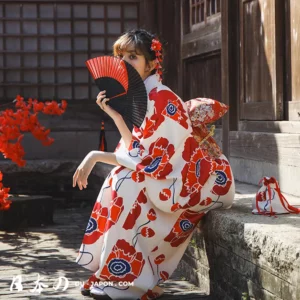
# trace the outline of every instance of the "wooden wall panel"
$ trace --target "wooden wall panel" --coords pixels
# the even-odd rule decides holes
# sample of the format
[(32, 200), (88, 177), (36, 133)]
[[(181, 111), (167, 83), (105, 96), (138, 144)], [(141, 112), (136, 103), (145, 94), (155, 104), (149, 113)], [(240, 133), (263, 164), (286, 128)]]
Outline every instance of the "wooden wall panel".
[(283, 40), (283, 32), (284, 10), (283, 1), (263, 0), (241, 0), (240, 5), (240, 40), (241, 48), (240, 55), (241, 59), (240, 82), (241, 88), (240, 93), (241, 111), (240, 119), (257, 120), (279, 120), (283, 118), (283, 51), (284, 47)]
[(296, 0), (290, 0), (290, 12), (291, 44), (291, 76), (292, 74), (291, 81), (292, 94), (291, 101), (300, 101), (300, 44), (300, 1)]
[(239, 0), (222, 0), (221, 11), (221, 34), (222, 38), (221, 59), (221, 73), (222, 83), (221, 81), (222, 89), (222, 102), (229, 106), (229, 111), (222, 119), (222, 151), (228, 158), (230, 157), (229, 136), (229, 130), (237, 130), (238, 124), (238, 114), (239, 106), (238, 108), (239, 90), (239, 50), (240, 52), (239, 43), (239, 29), (238, 25), (239, 21)]
[[(163, 83), (171, 88), (175, 92), (181, 96), (180, 84), (181, 72), (180, 64), (181, 54), (180, 49), (181, 45), (180, 8), (180, 0), (166, 0), (162, 1), (158, 0), (140, 0), (140, 23), (142, 27), (158, 35), (164, 46), (165, 54), (163, 64)], [(173, 20), (177, 20), (174, 23)]]
[(300, 58), (300, 2), (297, 0), (289, 0), (289, 6), (287, 9), (288, 14), (286, 22), (289, 22), (288, 26), (289, 31), (290, 45), (286, 48), (291, 52), (286, 54), (290, 56), (290, 81), (287, 83), (290, 84), (291, 100), (288, 104), (287, 108), (288, 110), (287, 116), (289, 120), (300, 120)]
[(180, 0), (166, 0), (162, 1), (158, 0), (157, 2), (158, 26), (157, 32), (162, 39), (166, 52), (164, 59), (163, 66), (164, 70), (163, 79), (163, 83), (170, 87), (174, 92), (179, 94), (180, 90), (179, 85), (180, 77), (182, 77), (180, 66), (181, 53), (180, 50), (181, 45), (180, 22)]
[(244, 101), (247, 103), (262, 102), (272, 102), (272, 81), (270, 72), (275, 58), (272, 40), (269, 40), (273, 32), (272, 15), (272, 11), (268, 12), (261, 11), (261, 9), (259, 1), (252, 1), (244, 4), (243, 11), (244, 23), (243, 21), (244, 28), (243, 37), (244, 63), (245, 61), (244, 68), (245, 80), (244, 93), (245, 97)]
[(184, 100), (188, 100), (192, 98), (199, 97), (213, 98), (217, 100), (222, 101), (221, 96), (221, 56), (219, 51), (215, 53), (207, 56), (197, 57), (193, 59), (186, 60), (184, 68), (185, 70), (183, 80), (184, 78)]
[(200, 55), (221, 49), (221, 17), (220, 12), (210, 18), (205, 24), (203, 23), (199, 25), (197, 30), (188, 34), (184, 35), (183, 40), (182, 51), (182, 55), (183, 59), (189, 58), (198, 55)]

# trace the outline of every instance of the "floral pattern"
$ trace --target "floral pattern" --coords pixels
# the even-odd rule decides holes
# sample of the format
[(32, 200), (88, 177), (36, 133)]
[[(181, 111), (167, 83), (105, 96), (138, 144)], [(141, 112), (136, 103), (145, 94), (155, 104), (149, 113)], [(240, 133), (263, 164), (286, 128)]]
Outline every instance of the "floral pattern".
[(190, 235), (194, 228), (200, 220), (204, 215), (204, 213), (199, 213), (189, 210), (185, 210), (180, 216), (176, 222), (172, 229), (168, 235), (164, 240), (168, 242), (169, 242), (172, 247), (177, 247), (183, 243)]
[(201, 149), (207, 153), (210, 157), (214, 158), (218, 158), (222, 155), (222, 151), (207, 129), (206, 124), (213, 123), (224, 115), (228, 110), (228, 106), (222, 103), (212, 99), (204, 98), (195, 98), (197, 99), (192, 99), (186, 102), (187, 107), (187, 111), (190, 118), (193, 131), (192, 136), (198, 141), (201, 146)]
[(145, 263), (145, 261), (141, 252), (137, 252), (134, 247), (124, 240), (118, 240), (116, 244), (113, 248), (100, 275), (103, 280), (112, 281), (126, 281), (131, 282), (135, 280), (141, 273)]
[(188, 113), (193, 127), (197, 127), (202, 125), (203, 124), (208, 124), (213, 122), (217, 120), (223, 116), (228, 110), (228, 106), (222, 103), (212, 99), (204, 98), (195, 98), (197, 99), (192, 99), (186, 102), (186, 104), (188, 108)]
[(219, 168), (215, 172), (217, 176), (216, 180), (212, 189), (212, 193), (219, 196), (224, 195), (226, 195), (230, 188), (232, 184), (232, 176), (231, 169), (229, 164), (227, 160), (222, 159), (218, 159), (215, 161), (219, 164)]
[(123, 228), (127, 230), (132, 229), (134, 226), (141, 213), (142, 207), (141, 209), (141, 204), (145, 203), (147, 202), (147, 198), (145, 194), (145, 189), (144, 189), (142, 190), (141, 190), (132, 208), (127, 216), (127, 217), (123, 225)]
[(179, 124), (186, 129), (188, 128), (188, 122), (187, 124), (188, 117), (187, 113), (184, 108), (182, 103), (178, 97), (177, 95), (170, 91), (166, 90), (157, 91), (157, 89), (155, 89), (150, 92), (149, 97), (151, 101), (154, 101), (155, 111), (157, 115), (161, 115), (165, 117), (170, 118)]
[(183, 159), (187, 162), (184, 167), (182, 171), (183, 182), (182, 190), (180, 195), (183, 197), (189, 196), (194, 206), (200, 201), (201, 193), (201, 189), (207, 181), (210, 175), (215, 171), (216, 165), (209, 157), (205, 157), (203, 152), (192, 137), (187, 139), (185, 145), (185, 149), (182, 155)]
[(169, 162), (170, 158), (172, 157), (175, 152), (174, 146), (169, 143), (168, 139), (164, 138), (159, 138), (158, 140), (150, 145), (149, 152), (150, 154), (143, 159), (141, 163), (136, 166), (137, 171), (143, 171), (146, 175), (150, 175), (156, 179), (164, 179), (172, 170), (172, 166)]
[(156, 299), (160, 296), (159, 293), (153, 292), (152, 290), (148, 289), (147, 293), (144, 294), (141, 298), (141, 300), (151, 300)]
[[(148, 94), (148, 104), (146, 116), (141, 128), (133, 127), (132, 140), (128, 149), (122, 139), (114, 153), (119, 165), (113, 169), (103, 185), (91, 215), (89, 224), (79, 251), (77, 262), (94, 273), (96, 277), (106, 281), (134, 281), (135, 285), (122, 290), (111, 287), (105, 287), (105, 292), (113, 299), (152, 299), (157, 296), (153, 291), (154, 286), (168, 279), (177, 266), (187, 246), (192, 232), (207, 211), (215, 207), (228, 206), (232, 203), (234, 192), (233, 179), (229, 163), (220, 152), (215, 158), (195, 139), (189, 116), (189, 107), (175, 94), (166, 87), (154, 75), (145, 81)], [(153, 286), (139, 285), (140, 282), (153, 283)]]
[(117, 196), (115, 191), (112, 196), (113, 200), (111, 201), (110, 212), (107, 207), (103, 207), (98, 201), (94, 206), (93, 211), (89, 220), (85, 233), (83, 240), (83, 243), (87, 244), (91, 244), (95, 243), (98, 239), (114, 225), (117, 223), (124, 208), (123, 203), (123, 198)]

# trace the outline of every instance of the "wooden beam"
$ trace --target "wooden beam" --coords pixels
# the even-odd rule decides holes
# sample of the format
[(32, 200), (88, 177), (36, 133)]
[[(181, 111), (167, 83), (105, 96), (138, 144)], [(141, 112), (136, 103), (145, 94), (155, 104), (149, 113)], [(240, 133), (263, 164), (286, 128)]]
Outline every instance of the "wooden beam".
[[(38, 0), (31, 0), (24, 2), (24, 0), (10, 0), (6, 2), (13, 3), (11, 2), (27, 4), (30, 3), (53, 3), (79, 3), (85, 5), (83, 4), (94, 3), (109, 3), (113, 4), (124, 3), (137, 3), (143, 0), (90, 0), (86, 1), (78, 0)], [(150, 3), (151, 0), (149, 0)]]
[(247, 114), (245, 118), (241, 118), (241, 119), (252, 120), (258, 120), (257, 116), (259, 115), (261, 116), (259, 120), (263, 121), (266, 120), (274, 120), (274, 103), (270, 101), (263, 101), (259, 102), (240, 103), (240, 109), (243, 111), (247, 111)]
[(250, 121), (246, 120), (248, 121), (240, 121), (239, 124), (238, 130), (241, 131), (255, 132), (282, 133), (296, 133), (300, 134), (300, 122), (298, 121)]
[(194, 25), (193, 29), (191, 32), (187, 33), (183, 36), (183, 43), (186, 43), (191, 42), (209, 34), (216, 32), (220, 32), (221, 30), (221, 15), (222, 14), (218, 13), (214, 15), (209, 17), (206, 24), (204, 22)]
[(237, 130), (238, 126), (239, 116), (239, 62), (240, 64), (239, 55), (240, 51), (239, 38), (239, 0), (231, 0), (228, 15), (229, 13), (229, 23), (228, 27), (229, 31), (228, 37), (229, 39), (228, 44), (229, 50), (228, 57), (229, 61), (228, 65), (229, 69), (228, 73), (229, 81), (229, 130)]
[(239, 110), (239, 71), (239, 31), (238, 27), (239, 21), (239, 0), (223, 0), (221, 3), (221, 33), (222, 37), (221, 50), (221, 71), (222, 77), (221, 81), (222, 87), (222, 102), (230, 106), (229, 112), (223, 117), (222, 125), (223, 123), (223, 131), (222, 135), (223, 137), (223, 151), (229, 160), (230, 155), (229, 138), (229, 130), (237, 130), (239, 117), (238, 118)]
[(184, 18), (185, 10), (183, 0), (180, 0), (180, 43), (179, 60), (179, 65), (178, 84), (178, 93), (180, 97), (184, 100), (183, 89), (183, 59), (182, 55), (181, 46), (182, 43), (185, 30), (185, 16)]
[(213, 33), (200, 38), (192, 42), (186, 43), (182, 45), (182, 58), (185, 59), (196, 56), (212, 52), (221, 49), (221, 31)]
[[(268, 114), (272, 113), (272, 120), (283, 120), (283, 74), (284, 26), (284, 1), (263, 0), (255, 1), (253, 0), (249, 1), (239, 0), (240, 12), (239, 16), (240, 20), (240, 73), (240, 98), (241, 108), (240, 112), (241, 119), (249, 119), (266, 120), (265, 111), (266, 103), (269, 103)], [(253, 115), (251, 108), (251, 103), (255, 103), (256, 111), (256, 116)], [(260, 104), (263, 107), (259, 108)]]
[(158, 27), (157, 20), (157, 1), (155, 0), (140, 0), (140, 22), (139, 26), (147, 30), (153, 31), (157, 31)]
[[(229, 41), (230, 43), (229, 36), (229, 4), (230, 0), (223, 0), (221, 3), (221, 33), (222, 37), (221, 39), (222, 43), (221, 60), (221, 73), (222, 99), (222, 103), (229, 105)], [(222, 150), (224, 154), (228, 159), (230, 158), (229, 139), (229, 115), (230, 114), (226, 113), (222, 120)]]
[(215, 51), (221, 49), (221, 14), (217, 14), (209, 18), (206, 23), (203, 22), (194, 26), (197, 26), (197, 28), (191, 32), (182, 36), (182, 58), (184, 59), (203, 54)]

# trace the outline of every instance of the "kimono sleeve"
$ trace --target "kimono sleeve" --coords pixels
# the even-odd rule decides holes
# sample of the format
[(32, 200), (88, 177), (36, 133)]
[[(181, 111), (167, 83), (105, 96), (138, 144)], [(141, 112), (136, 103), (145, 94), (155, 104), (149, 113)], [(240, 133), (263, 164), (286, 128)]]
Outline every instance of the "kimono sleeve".
[(133, 138), (128, 149), (122, 143), (119, 149), (115, 152), (118, 163), (134, 171), (138, 172), (156, 179), (164, 179), (172, 177), (171, 174), (176, 166), (178, 160), (182, 160), (182, 152), (178, 151), (192, 131), (187, 113), (184, 104), (180, 98), (170, 90), (162, 90), (158, 91), (156, 87), (149, 94), (150, 113), (147, 114), (143, 125), (140, 129), (140, 135), (133, 135)]

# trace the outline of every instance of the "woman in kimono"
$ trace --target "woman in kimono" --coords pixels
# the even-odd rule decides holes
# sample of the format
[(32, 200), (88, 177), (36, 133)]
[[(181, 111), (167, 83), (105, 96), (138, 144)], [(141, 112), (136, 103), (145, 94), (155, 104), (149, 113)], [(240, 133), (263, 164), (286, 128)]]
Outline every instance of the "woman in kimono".
[(147, 112), (143, 123), (140, 128), (135, 127), (131, 133), (121, 116), (109, 106), (109, 99), (105, 98), (105, 91), (100, 92), (96, 102), (114, 121), (122, 137), (120, 142), (114, 153), (92, 151), (87, 155), (77, 169), (73, 177), (73, 187), (77, 184), (80, 190), (87, 187), (87, 179), (94, 165), (98, 162), (108, 163), (116, 166), (105, 180), (95, 204), (88, 223), (76, 262), (94, 273), (81, 288), (82, 294), (92, 296), (97, 299), (156, 299), (164, 293), (158, 285), (169, 278), (177, 266), (187, 247), (194, 229), (199, 221), (209, 210), (217, 208), (230, 208), (234, 197), (234, 181), (230, 166), (225, 156), (221, 153), (216, 157), (211, 156), (192, 135), (193, 131), (186, 104), (173, 92), (161, 82), (161, 44), (155, 36), (144, 30), (134, 30), (126, 33), (117, 40), (113, 47), (114, 54), (132, 65), (138, 72), (144, 81), (148, 96)]

